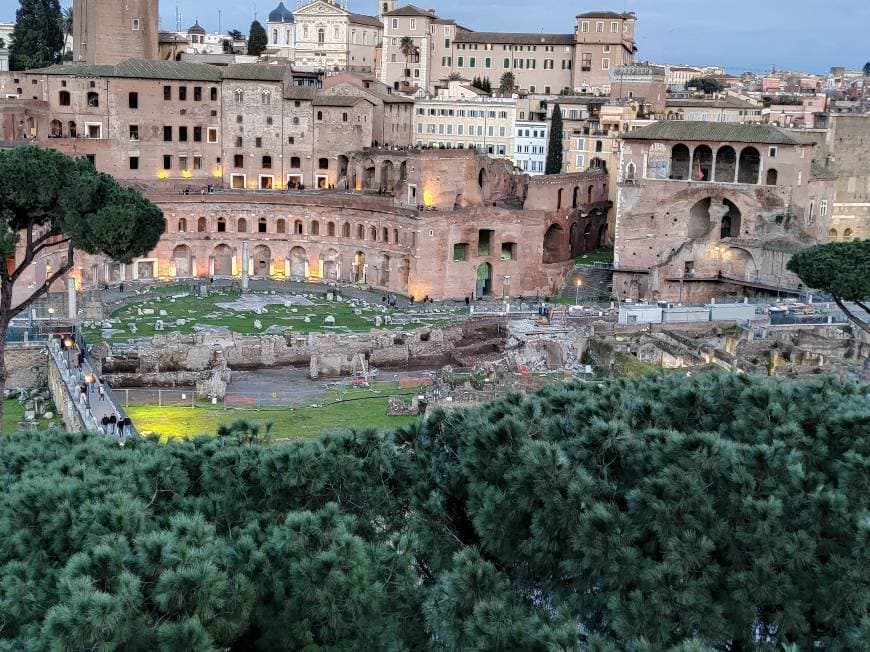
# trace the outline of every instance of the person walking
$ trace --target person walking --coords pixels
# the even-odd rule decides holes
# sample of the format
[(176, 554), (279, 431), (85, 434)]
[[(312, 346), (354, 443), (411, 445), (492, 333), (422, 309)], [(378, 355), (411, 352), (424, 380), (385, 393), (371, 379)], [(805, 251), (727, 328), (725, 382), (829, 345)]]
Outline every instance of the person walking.
[(108, 420), (110, 429), (112, 435), (117, 435), (117, 430), (118, 418), (114, 413), (109, 416)]
[(87, 391), (88, 391), (86, 383), (82, 383), (80, 390), (80, 406), (85, 407), (87, 403)]
[(105, 401), (105, 391), (104, 386), (101, 382), (98, 387), (98, 400), (101, 402)]
[(108, 431), (109, 417), (105, 415), (104, 415), (100, 421), (103, 433), (103, 434), (108, 435)]

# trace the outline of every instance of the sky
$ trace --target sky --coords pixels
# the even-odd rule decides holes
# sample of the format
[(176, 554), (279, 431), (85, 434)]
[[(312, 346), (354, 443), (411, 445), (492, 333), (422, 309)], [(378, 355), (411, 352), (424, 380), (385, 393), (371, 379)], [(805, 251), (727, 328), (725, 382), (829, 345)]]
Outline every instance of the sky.
[[(724, 66), (731, 72), (765, 72), (772, 68), (824, 72), (836, 65), (860, 69), (870, 58), (866, 29), (870, 22), (870, 1), (862, 0), (672, 0), (417, 0), (417, 6), (435, 9), (439, 16), (454, 19), (465, 27), (481, 31), (498, 31), (571, 33), (577, 13), (595, 10), (635, 11), (638, 17), (637, 38), (639, 59), (662, 63)], [(246, 33), (255, 14), (263, 21), (280, 0), (178, 0), (184, 30), (197, 19), (209, 31), (217, 31), (219, 24), (223, 31), (234, 28)], [(175, 0), (161, 0), (161, 28), (175, 28)], [(376, 14), (376, 0), (349, 0), (349, 8), (357, 13)], [(14, 21), (15, 0), (0, 0), (0, 20)], [(284, 0), (287, 7), (294, 11), (297, 0)]]

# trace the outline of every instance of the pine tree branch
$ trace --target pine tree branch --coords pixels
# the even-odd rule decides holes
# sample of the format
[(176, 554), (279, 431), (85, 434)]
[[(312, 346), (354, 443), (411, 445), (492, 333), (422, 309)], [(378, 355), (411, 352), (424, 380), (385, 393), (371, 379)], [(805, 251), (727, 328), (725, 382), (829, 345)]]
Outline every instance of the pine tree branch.
[[(10, 319), (28, 308), (37, 300), (48, 293), (52, 284), (59, 280), (69, 272), (73, 266), (73, 256), (74, 252), (72, 243), (69, 243), (67, 261), (43, 283), (43, 285), (30, 295), (31, 296), (13, 308), (10, 308)], [(9, 279), (10, 293), (14, 281), (14, 277)]]
[(851, 322), (869, 335), (870, 335), (870, 326), (861, 320), (848, 309), (840, 297), (836, 294), (832, 294), (833, 298), (836, 303)]

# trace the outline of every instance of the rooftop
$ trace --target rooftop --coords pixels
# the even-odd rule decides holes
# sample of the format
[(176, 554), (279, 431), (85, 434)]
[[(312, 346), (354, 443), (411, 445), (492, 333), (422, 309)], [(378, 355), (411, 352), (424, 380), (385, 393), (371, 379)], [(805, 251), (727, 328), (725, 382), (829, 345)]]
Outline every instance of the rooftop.
[(507, 44), (575, 45), (574, 34), (515, 33), (505, 32), (471, 32), (458, 32), (453, 42), (460, 43), (484, 43)]
[(361, 102), (368, 102), (374, 104), (366, 98), (361, 96), (339, 95), (318, 95), (314, 97), (313, 105), (317, 106), (348, 107), (352, 107)]
[(710, 98), (666, 99), (666, 106), (677, 108), (683, 107), (718, 108), (747, 109), (762, 109), (761, 105), (757, 105), (734, 97), (728, 97), (724, 98)]
[(381, 28), (384, 26), (377, 17), (354, 13), (349, 13), (349, 18), (351, 23), (359, 24)]
[(635, 12), (628, 12), (622, 13), (606, 11), (600, 12), (590, 12), (579, 14), (578, 13), (577, 18), (591, 18), (614, 19), (629, 19), (633, 20), (637, 18)]
[(813, 144), (811, 140), (789, 133), (769, 125), (756, 125), (691, 121), (660, 121), (623, 135), (624, 140), (693, 141), (733, 142), (791, 145), (802, 145)]
[(223, 78), (225, 79), (280, 82), (291, 75), (289, 66), (274, 64), (261, 64), (245, 63), (243, 64), (232, 64), (227, 66), (223, 71)]
[(287, 9), (283, 2), (280, 2), (278, 6), (268, 14), (268, 23), (294, 23), (294, 17), (291, 11)]
[(423, 9), (411, 4), (409, 4), (398, 8), (384, 14), (385, 16), (396, 17), (421, 17), (434, 18), (436, 17), (434, 12), (429, 10)]
[(55, 65), (45, 68), (27, 71), (32, 74), (39, 74), (76, 77), (104, 77), (150, 79), (185, 81), (207, 81), (216, 82), (221, 80), (222, 72), (219, 68), (206, 64), (200, 64), (170, 61), (162, 61), (139, 59), (128, 59), (116, 65), (100, 65), (78, 64)]

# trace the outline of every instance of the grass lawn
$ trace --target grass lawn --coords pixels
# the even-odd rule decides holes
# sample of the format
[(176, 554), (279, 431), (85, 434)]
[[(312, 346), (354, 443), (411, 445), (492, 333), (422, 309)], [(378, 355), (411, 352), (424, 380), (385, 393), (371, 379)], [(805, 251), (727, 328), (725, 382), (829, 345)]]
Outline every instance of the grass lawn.
[[(235, 333), (243, 335), (261, 334), (271, 326), (279, 326), (284, 330), (291, 329), (301, 334), (313, 332), (366, 332), (374, 328), (374, 317), (382, 313), (378, 307), (372, 306), (364, 310), (361, 315), (354, 314), (354, 308), (348, 303), (323, 301), (311, 306), (295, 306), (288, 308), (284, 306), (284, 295), (262, 295), (268, 300), (274, 300), (275, 304), (269, 304), (265, 314), (258, 315), (252, 310), (238, 311), (216, 305), (236, 302), (239, 297), (238, 293), (216, 293), (207, 297), (186, 296), (173, 299), (171, 295), (184, 293), (184, 286), (172, 286), (163, 288), (113, 313), (111, 317), (115, 329), (122, 331), (107, 339), (111, 343), (123, 343), (135, 339), (151, 337), (157, 333), (154, 327), (157, 320), (163, 320), (166, 332), (195, 333), (194, 325), (226, 328)], [(85, 336), (91, 343), (103, 340), (101, 328), (84, 329)], [(337, 323), (333, 326), (324, 324), (324, 319), (329, 315), (334, 316)], [(155, 315), (138, 315), (139, 309), (153, 308)], [(134, 335), (128, 328), (131, 323), (136, 325), (137, 331)], [(181, 319), (187, 320), (183, 326), (174, 325)], [(255, 328), (254, 321), (260, 321), (262, 328)], [(166, 316), (160, 316), (160, 310), (167, 312)], [(305, 324), (306, 316), (310, 321)]]
[[(228, 425), (241, 419), (264, 426), (271, 422), (273, 426), (273, 436), (277, 439), (316, 437), (334, 431), (362, 428), (390, 429), (406, 425), (414, 421), (416, 417), (393, 417), (386, 414), (388, 397), (368, 392), (364, 400), (346, 400), (340, 403), (327, 404), (318, 408), (307, 406), (292, 408), (238, 408), (225, 410), (218, 406), (204, 405), (193, 408), (185, 407), (131, 406), (126, 410), (141, 434), (156, 433), (164, 437), (176, 437), (187, 438), (202, 434), (214, 435), (222, 424)], [(346, 399), (351, 399), (359, 393), (355, 391), (344, 394)]]
[[(3, 430), (4, 433), (11, 433), (17, 431), (18, 423), (24, 421), (24, 416), (25, 410), (23, 405), (19, 404), (18, 399), (8, 399), (4, 401)], [(61, 424), (60, 419), (57, 417), (51, 421), (43, 419), (38, 419), (38, 426), (40, 430), (44, 430), (53, 424)], [(53, 405), (49, 405), (47, 408), (50, 412), (57, 413)]]
[(582, 264), (590, 265), (596, 263), (612, 263), (614, 259), (614, 252), (612, 248), (603, 248), (578, 256), (576, 259), (576, 264)]

